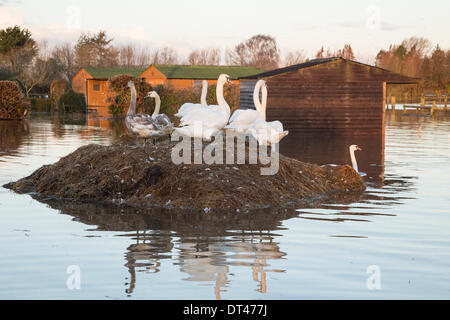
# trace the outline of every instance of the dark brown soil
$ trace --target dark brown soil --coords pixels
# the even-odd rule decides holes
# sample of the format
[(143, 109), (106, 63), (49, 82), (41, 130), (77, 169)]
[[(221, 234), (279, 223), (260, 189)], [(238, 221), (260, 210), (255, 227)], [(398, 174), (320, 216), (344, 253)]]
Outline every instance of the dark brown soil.
[(190, 209), (205, 211), (220, 209), (237, 211), (269, 207), (290, 207), (300, 202), (337, 197), (346, 194), (359, 194), (366, 188), (362, 179), (350, 166), (321, 166), (305, 163), (280, 155), (279, 172), (272, 176), (262, 176), (260, 172), (261, 164), (225, 165), (214, 164), (188, 165), (174, 165), (171, 160), (171, 153), (174, 143), (163, 142), (153, 145), (142, 146), (129, 137), (122, 137), (121, 141), (111, 146), (91, 145), (82, 147), (62, 159), (55, 164), (41, 167), (30, 176), (5, 186), (19, 193), (37, 193), (42, 196), (60, 199), (71, 199), (88, 202), (110, 202), (148, 208), (156, 206), (169, 208)]

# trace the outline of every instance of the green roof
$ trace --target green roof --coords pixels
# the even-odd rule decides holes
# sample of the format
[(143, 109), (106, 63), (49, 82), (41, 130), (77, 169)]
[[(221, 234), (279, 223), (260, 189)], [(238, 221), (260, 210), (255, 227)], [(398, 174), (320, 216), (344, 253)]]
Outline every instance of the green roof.
[(129, 75), (133, 77), (137, 77), (143, 72), (147, 69), (145, 68), (102, 68), (90, 67), (86, 67), (85, 70), (95, 79), (108, 79), (115, 76), (120, 75)]
[[(227, 74), (233, 79), (250, 76), (263, 72), (263, 70), (254, 67), (238, 66), (201, 66), (179, 65), (155, 65), (153, 66), (169, 79), (217, 79), (220, 74)], [(133, 77), (137, 77), (143, 73), (147, 68), (108, 68), (86, 67), (85, 70), (95, 79), (107, 79), (119, 75), (129, 75)]]
[(154, 65), (155, 68), (165, 75), (167, 79), (217, 79), (221, 74), (225, 74), (229, 75), (233, 79), (237, 79), (241, 77), (249, 76), (263, 72), (263, 70), (254, 67), (236, 66), (201, 66), (179, 65)]

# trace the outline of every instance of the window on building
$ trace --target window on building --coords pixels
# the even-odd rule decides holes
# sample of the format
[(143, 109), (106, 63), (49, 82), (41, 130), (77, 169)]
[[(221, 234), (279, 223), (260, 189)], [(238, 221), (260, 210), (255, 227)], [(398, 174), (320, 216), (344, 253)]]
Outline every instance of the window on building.
[(96, 83), (93, 85), (93, 90), (96, 91), (100, 91), (100, 84)]

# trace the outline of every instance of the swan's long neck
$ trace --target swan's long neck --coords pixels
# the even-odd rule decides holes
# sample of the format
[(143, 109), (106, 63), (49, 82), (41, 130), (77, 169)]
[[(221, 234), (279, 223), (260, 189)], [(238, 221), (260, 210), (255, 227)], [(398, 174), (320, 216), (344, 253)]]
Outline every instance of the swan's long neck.
[(136, 113), (136, 99), (137, 101), (136, 95), (137, 97), (136, 89), (133, 85), (131, 88), (131, 94), (130, 105), (129, 109), (127, 113), (127, 116), (135, 115)]
[(224, 88), (224, 84), (223, 82), (219, 82), (217, 85), (216, 90), (216, 94), (218, 105), (221, 106), (228, 115), (229, 116), (231, 112), (230, 108), (228, 104), (224, 98), (224, 94), (223, 90)]
[(155, 108), (154, 112), (152, 116), (153, 117), (159, 114), (161, 105), (161, 100), (159, 96), (157, 94), (155, 97)]
[(267, 104), (267, 100), (268, 92), (267, 87), (265, 84), (261, 87), (262, 93), (262, 98), (261, 109), (260, 113), (261, 113), (264, 120), (266, 120), (266, 114)]
[(353, 169), (357, 172), (359, 172), (358, 167), (357, 161), (355, 155), (355, 151), (356, 150), (352, 149), (350, 151), (351, 160)]
[(262, 115), (260, 116), (264, 116), (260, 99), (259, 100), (259, 95), (261, 90), (262, 82), (258, 81), (255, 86), (253, 96), (254, 106), (255, 104), (256, 110)]
[(207, 81), (203, 81), (202, 85), (201, 102), (202, 105), (207, 106), (207, 100), (206, 102), (208, 88), (208, 84)]

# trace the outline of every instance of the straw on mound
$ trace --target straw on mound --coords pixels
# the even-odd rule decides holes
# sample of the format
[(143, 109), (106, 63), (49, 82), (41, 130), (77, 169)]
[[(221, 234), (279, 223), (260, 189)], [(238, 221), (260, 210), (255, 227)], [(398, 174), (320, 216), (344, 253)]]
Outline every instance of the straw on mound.
[(350, 166), (321, 166), (305, 163), (280, 155), (278, 174), (263, 177), (260, 173), (261, 164), (226, 165), (222, 164), (186, 164), (174, 165), (171, 160), (171, 153), (174, 143), (169, 143), (143, 147), (130, 142), (123, 141), (110, 146), (92, 145), (84, 146), (52, 165), (44, 166), (29, 176), (6, 186), (20, 193), (36, 192), (42, 195), (65, 199), (72, 199), (84, 201), (102, 201), (118, 203), (141, 207), (159, 206), (177, 208), (206, 210), (211, 209), (253, 209), (267, 207), (280, 207), (292, 205), (297, 202), (348, 193), (360, 193), (366, 188), (362, 179)]

